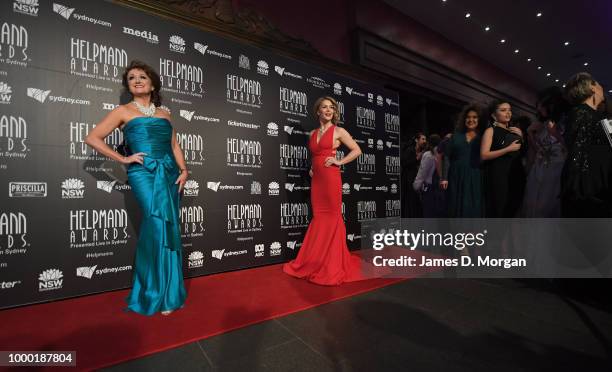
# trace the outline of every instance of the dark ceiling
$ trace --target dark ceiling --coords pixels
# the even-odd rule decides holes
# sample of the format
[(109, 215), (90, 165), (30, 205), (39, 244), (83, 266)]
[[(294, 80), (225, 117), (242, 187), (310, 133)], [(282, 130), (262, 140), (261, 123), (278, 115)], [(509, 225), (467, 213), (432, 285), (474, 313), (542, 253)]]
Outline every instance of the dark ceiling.
[[(602, 84), (609, 95), (612, 90), (612, 0), (587, 0), (583, 1), (553, 0), (413, 0), (385, 0), (386, 3), (452, 41), (500, 68), (537, 90), (553, 85), (561, 85), (574, 73), (584, 71), (591, 73)], [(485, 31), (486, 26), (490, 27), (490, 31)], [(466, 13), (470, 13), (470, 17), (466, 18)], [(563, 45), (568, 40), (569, 45)]]

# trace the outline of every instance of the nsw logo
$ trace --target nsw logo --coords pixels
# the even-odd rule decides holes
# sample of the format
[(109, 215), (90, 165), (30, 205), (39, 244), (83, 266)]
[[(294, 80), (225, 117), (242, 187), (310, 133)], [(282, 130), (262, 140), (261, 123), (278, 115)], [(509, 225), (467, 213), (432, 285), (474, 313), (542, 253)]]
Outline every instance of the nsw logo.
[(63, 274), (61, 270), (55, 269), (48, 269), (39, 274), (39, 290), (40, 292), (53, 290), (57, 290), (62, 288), (63, 280)]
[(19, 13), (36, 17), (38, 14), (38, 7), (39, 5), (38, 0), (15, 0), (13, 3), (13, 8), (14, 12), (18, 12)]
[(10, 104), (11, 102), (12, 94), (12, 90), (10, 86), (3, 82), (0, 82), (0, 104)]
[(279, 195), (279, 191), (280, 187), (278, 183), (273, 181), (274, 182), (270, 182), (268, 188), (270, 197), (271, 196), (275, 196)]
[(280, 242), (272, 242), (270, 246), (270, 256), (278, 256), (282, 254), (281, 246)]
[(203, 262), (204, 256), (202, 252), (200, 251), (192, 251), (188, 257), (188, 266), (191, 270), (191, 268), (196, 268), (203, 267)]
[(169, 49), (172, 51), (180, 53), (185, 53), (185, 42), (183, 38), (177, 35), (172, 35), (169, 39)]
[(187, 180), (187, 181), (184, 186), (183, 193), (184, 196), (197, 197), (199, 193), (199, 185), (197, 181), (193, 180)]

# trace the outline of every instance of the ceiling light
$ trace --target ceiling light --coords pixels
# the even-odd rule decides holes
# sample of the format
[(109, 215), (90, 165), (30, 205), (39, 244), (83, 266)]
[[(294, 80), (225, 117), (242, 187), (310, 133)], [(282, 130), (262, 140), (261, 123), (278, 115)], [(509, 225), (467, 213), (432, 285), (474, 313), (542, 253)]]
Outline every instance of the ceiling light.
[(500, 43), (504, 43), (507, 41), (505, 39), (501, 39), (500, 42)]
[(542, 69), (542, 66), (538, 66), (537, 69), (540, 70)]
[(549, 77), (551, 76), (551, 73), (547, 73), (546, 76)]
[(532, 60), (532, 58), (527, 58), (527, 62), (531, 62)]
[(612, 89), (607, 92), (612, 93)]
[(542, 15), (541, 11), (540, 13), (539, 11), (536, 15), (536, 17), (541, 17)]
[(519, 49), (515, 49), (514, 52), (515, 53), (519, 53)]
[(487, 25), (484, 30), (487, 31), (491, 30), (490, 29), (489, 25), (488, 27)]
[(569, 41), (565, 41), (564, 44), (566, 46), (567, 46), (571, 43)]
[(565, 88), (566, 86), (566, 84), (563, 84), (562, 87)]
[(465, 18), (469, 18), (471, 15), (469, 12), (465, 14)]
[(555, 82), (559, 82), (559, 79), (555, 79)]
[(588, 66), (588, 62), (586, 62), (585, 61), (584, 66)]

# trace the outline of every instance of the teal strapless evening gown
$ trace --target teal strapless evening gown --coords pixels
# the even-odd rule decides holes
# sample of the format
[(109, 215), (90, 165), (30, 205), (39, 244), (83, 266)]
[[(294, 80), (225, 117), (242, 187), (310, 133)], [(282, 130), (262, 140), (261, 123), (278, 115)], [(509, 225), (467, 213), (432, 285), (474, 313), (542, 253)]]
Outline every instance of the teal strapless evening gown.
[(184, 304), (186, 293), (183, 280), (179, 212), (179, 200), (178, 185), (174, 183), (180, 174), (172, 152), (172, 126), (167, 119), (152, 117), (137, 117), (126, 123), (123, 129), (125, 140), (132, 153), (143, 152), (147, 154), (144, 158), (143, 165), (136, 163), (130, 164), (127, 171), (129, 183), (142, 211), (142, 219), (135, 258), (132, 289), (127, 299), (129, 310), (146, 315), (161, 311), (178, 309)]

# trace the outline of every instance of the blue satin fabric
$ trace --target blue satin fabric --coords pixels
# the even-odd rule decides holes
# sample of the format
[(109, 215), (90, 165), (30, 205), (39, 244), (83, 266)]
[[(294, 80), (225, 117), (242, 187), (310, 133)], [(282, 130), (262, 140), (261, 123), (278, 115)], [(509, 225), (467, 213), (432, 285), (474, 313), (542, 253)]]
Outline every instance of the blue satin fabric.
[(143, 164), (133, 163), (127, 168), (129, 183), (143, 213), (135, 259), (132, 289), (127, 299), (129, 310), (145, 315), (151, 315), (158, 311), (173, 310), (181, 307), (185, 301), (186, 293), (183, 280), (179, 213), (179, 200), (178, 185), (174, 183), (180, 174), (171, 149), (172, 127), (167, 119), (153, 117), (138, 117), (129, 121), (123, 128), (125, 140), (132, 153), (145, 152)]

